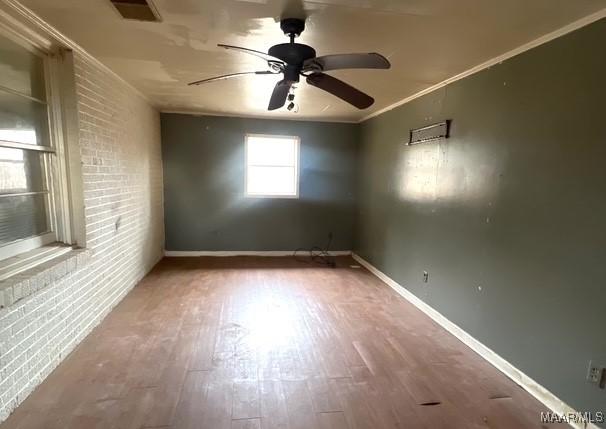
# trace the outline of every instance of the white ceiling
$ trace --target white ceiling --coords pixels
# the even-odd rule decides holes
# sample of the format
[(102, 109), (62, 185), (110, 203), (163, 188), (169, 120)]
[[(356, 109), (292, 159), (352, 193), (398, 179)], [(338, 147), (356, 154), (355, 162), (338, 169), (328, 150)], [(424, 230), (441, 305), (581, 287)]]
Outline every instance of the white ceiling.
[[(122, 20), (108, 0), (20, 0), (23, 4), (77, 43), (142, 92), (161, 110), (220, 114), (348, 121), (356, 121), (415, 93), (604, 8), (605, 0), (316, 0), (302, 2), (283, 0), (153, 0), (163, 20), (160, 24)], [(217, 43), (233, 44), (267, 52), (272, 44), (287, 42), (278, 25), (281, 15), (296, 16), (307, 15), (307, 29), (298, 41), (313, 46), (319, 55), (354, 52), (379, 52), (389, 58), (393, 69), (344, 71), (330, 73), (365, 91), (377, 100), (371, 108), (361, 111), (303, 82), (295, 90), (300, 109), (297, 114), (284, 111), (266, 112), (269, 96), (278, 76), (251, 76), (192, 87), (185, 86), (188, 82), (227, 73), (265, 69), (265, 61), (243, 54), (216, 48)]]

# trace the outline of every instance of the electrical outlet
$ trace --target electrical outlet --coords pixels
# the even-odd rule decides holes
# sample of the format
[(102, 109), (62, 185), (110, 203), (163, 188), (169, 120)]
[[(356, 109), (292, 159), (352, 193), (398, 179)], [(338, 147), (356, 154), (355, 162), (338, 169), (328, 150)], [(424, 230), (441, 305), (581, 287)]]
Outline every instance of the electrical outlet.
[(423, 273), (423, 281), (424, 283), (428, 283), (429, 272), (425, 271)]
[(593, 384), (597, 384), (600, 389), (606, 389), (606, 367), (597, 364), (596, 362), (590, 361), (587, 376), (588, 381)]
[(589, 382), (594, 383), (598, 383), (600, 378), (600, 369), (596, 367), (591, 367), (590, 365), (587, 378)]

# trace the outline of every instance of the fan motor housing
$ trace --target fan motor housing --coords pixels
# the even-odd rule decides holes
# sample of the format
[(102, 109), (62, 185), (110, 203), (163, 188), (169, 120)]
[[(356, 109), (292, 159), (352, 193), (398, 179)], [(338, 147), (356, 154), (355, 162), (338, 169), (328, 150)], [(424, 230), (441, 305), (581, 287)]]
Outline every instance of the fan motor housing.
[(299, 82), (299, 76), (301, 71), (301, 67), (296, 65), (289, 65), (287, 64), (284, 69), (283, 72), (284, 76), (284, 80), (292, 82)]
[(306, 60), (316, 57), (316, 51), (311, 47), (307, 45), (295, 43), (283, 43), (271, 47), (268, 52), (269, 55), (276, 57), (290, 65), (302, 66)]

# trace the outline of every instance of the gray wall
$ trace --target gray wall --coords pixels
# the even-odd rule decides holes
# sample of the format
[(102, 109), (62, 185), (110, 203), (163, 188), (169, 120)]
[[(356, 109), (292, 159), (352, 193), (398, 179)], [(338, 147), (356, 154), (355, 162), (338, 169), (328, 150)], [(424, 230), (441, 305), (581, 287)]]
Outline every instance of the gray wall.
[[(528, 375), (579, 410), (605, 410), (606, 392), (584, 381), (590, 358), (606, 362), (606, 227), (606, 108), (606, 21), (601, 21), (436, 91), (360, 125), (189, 116), (162, 114), (162, 136), (165, 182), (166, 249), (171, 250), (290, 250), (302, 246), (323, 245), (329, 230), (335, 233), (334, 249), (351, 249), (354, 231), (358, 253)], [(302, 138), (300, 200), (244, 198), (244, 133), (296, 134)], [(445, 142), (405, 146), (409, 129), (446, 119), (453, 119), (452, 138)], [(422, 283), (423, 270), (429, 271), (429, 283)]]
[[(325, 246), (329, 232), (334, 232), (332, 250), (351, 250), (353, 239), (356, 164), (358, 145), (358, 126), (353, 124), (324, 123), (183, 115), (179, 114), (161, 114), (164, 173), (166, 249), (184, 251), (209, 250), (293, 250), (300, 247)], [(245, 166), (244, 137), (246, 133), (293, 135), (300, 136), (300, 186), (298, 199), (274, 199), (248, 198), (244, 196)]]
[[(585, 382), (588, 362), (592, 357), (606, 362), (606, 95), (606, 23), (605, 19), (365, 122), (361, 128), (359, 209), (356, 252), (520, 369), (578, 410), (606, 410), (606, 392)], [(453, 120), (452, 138), (444, 142), (405, 146), (409, 129), (449, 118)], [(429, 271), (429, 283), (422, 283), (423, 270)]]

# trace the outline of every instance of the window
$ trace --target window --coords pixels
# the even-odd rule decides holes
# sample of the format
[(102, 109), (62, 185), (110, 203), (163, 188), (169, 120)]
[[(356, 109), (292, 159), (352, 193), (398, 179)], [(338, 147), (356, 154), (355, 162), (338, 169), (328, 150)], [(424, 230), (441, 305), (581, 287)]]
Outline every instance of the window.
[(46, 71), (48, 67), (46, 56), (32, 47), (26, 47), (0, 34), (0, 260), (58, 240), (55, 214), (55, 204), (53, 192), (55, 148), (51, 141), (51, 137), (48, 78)]
[(254, 197), (277, 197), (298, 198), (299, 150), (299, 138), (290, 136), (247, 135), (245, 144), (246, 148), (246, 195)]

